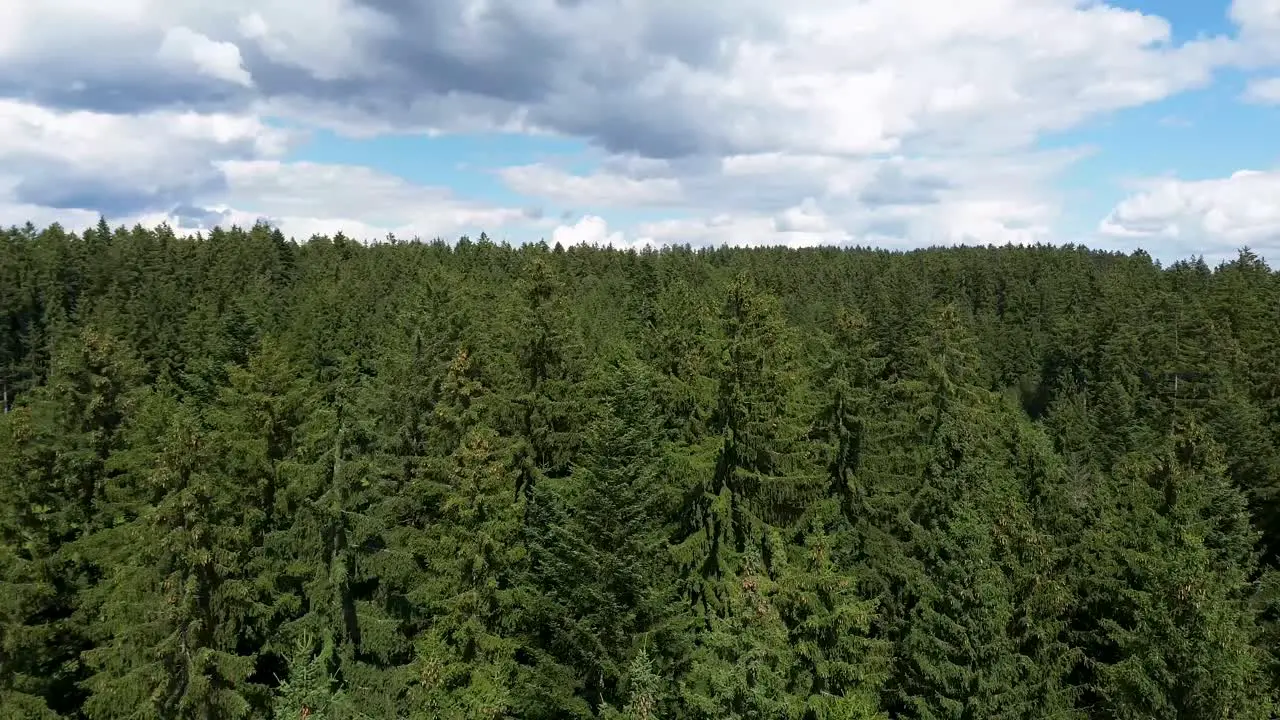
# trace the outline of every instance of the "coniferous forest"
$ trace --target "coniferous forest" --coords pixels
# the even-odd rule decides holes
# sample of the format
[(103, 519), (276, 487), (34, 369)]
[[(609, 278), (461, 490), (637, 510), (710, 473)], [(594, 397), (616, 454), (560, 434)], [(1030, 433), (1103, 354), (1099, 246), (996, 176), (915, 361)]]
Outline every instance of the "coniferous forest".
[(1280, 277), (1248, 250), (1218, 267), (1070, 247), (949, 248), (903, 253), (860, 249), (680, 248), (644, 252), (461, 241), (360, 243), (341, 236), (294, 242), (266, 225), (193, 236), (103, 224), (82, 234), (29, 226), (0, 233), (0, 717), (108, 720), (691, 719), (721, 720), (1272, 719), (1280, 671)]

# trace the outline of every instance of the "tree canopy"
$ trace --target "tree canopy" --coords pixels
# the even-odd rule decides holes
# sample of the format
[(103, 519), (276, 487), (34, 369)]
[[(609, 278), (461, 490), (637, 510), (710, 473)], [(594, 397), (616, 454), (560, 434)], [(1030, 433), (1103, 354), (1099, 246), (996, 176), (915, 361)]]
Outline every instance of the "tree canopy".
[(78, 236), (57, 226), (0, 230), (0, 717), (91, 720), (514, 719), (742, 720), (1275, 718), (1280, 679), (1280, 276), (1248, 250), (1218, 267), (1070, 247), (940, 248), (903, 253), (860, 249), (512, 247), (479, 240), (359, 244), (341, 236), (292, 241), (265, 225), (192, 235), (103, 224)]

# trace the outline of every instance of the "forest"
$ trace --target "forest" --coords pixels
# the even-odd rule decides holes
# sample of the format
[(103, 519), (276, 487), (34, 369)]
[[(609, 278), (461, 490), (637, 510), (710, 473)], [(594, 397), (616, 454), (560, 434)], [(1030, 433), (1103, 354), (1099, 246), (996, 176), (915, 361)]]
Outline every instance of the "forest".
[(1280, 651), (1280, 276), (1249, 249), (1219, 266), (1068, 246), (934, 248), (901, 253), (867, 248), (674, 247), (652, 250), (498, 244), (488, 238), (361, 242), (341, 235), (293, 240), (264, 223), (181, 237), (169, 228), (111, 227), (106, 221), (81, 233), (29, 224), (0, 231), (0, 718), (116, 720), (586, 720), (909, 720), (1264, 719), (1278, 717)]

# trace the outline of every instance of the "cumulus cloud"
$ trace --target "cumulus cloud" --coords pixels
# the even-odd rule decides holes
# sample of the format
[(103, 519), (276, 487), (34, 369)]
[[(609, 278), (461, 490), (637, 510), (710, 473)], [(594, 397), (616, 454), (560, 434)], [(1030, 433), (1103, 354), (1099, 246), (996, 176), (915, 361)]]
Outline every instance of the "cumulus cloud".
[(235, 13), (237, 33), (252, 46), (257, 63), (269, 72), (276, 92), (287, 94), (294, 90), (288, 83), (300, 79), (287, 70), (300, 71), (319, 83), (334, 83), (340, 87), (345, 80), (372, 80), (375, 73), (388, 69), (380, 61), (377, 51), (380, 41), (397, 35), (391, 18), (375, 9), (344, 0), (270, 0), (266, 2), (235, 0), (227, 4), (227, 11)]
[(1263, 104), (1280, 104), (1280, 77), (1271, 77), (1273, 78), (1255, 79), (1248, 83), (1245, 93), (1245, 99), (1252, 102)]
[[(1036, 242), (1052, 240), (1052, 227), (1060, 211), (1059, 199), (1046, 188), (1046, 181), (1082, 154), (1082, 150), (974, 156), (851, 158), (791, 155), (779, 153), (731, 156), (710, 162), (636, 161), (631, 158), (612, 158), (604, 163), (605, 170), (578, 177), (556, 172), (555, 182), (531, 183), (521, 191), (557, 200), (559, 194), (543, 188), (625, 186), (616, 175), (633, 178), (635, 188), (679, 187), (680, 198), (658, 204), (698, 218), (649, 225), (635, 231), (640, 236), (651, 235), (657, 243), (690, 242), (743, 244), (884, 243), (886, 238), (911, 239), (924, 244)], [(684, 241), (676, 236), (680, 231), (689, 234)]]
[(584, 245), (624, 247), (628, 244), (622, 232), (610, 232), (607, 221), (596, 215), (585, 215), (572, 225), (561, 225), (555, 228), (552, 234), (552, 242), (563, 246)]
[(650, 205), (668, 205), (680, 202), (682, 192), (679, 180), (667, 177), (637, 178), (615, 173), (605, 172), (584, 176), (574, 175), (543, 163), (502, 168), (500, 174), (505, 183), (517, 192), (566, 204), (579, 204), (595, 206), (632, 207)]
[(157, 54), (163, 61), (178, 65), (189, 65), (198, 72), (213, 78), (248, 87), (253, 85), (251, 76), (243, 66), (238, 46), (229, 42), (212, 40), (206, 36), (183, 26), (178, 26), (167, 30)]
[(514, 224), (534, 225), (539, 221), (529, 210), (494, 207), (458, 199), (445, 189), (425, 187), (367, 168), (283, 161), (296, 136), (251, 116), (161, 110), (139, 115), (52, 110), (24, 102), (0, 99), (0, 223), (60, 221), (72, 228), (91, 226), (102, 212), (114, 222), (168, 223), (176, 228), (198, 230), (217, 224), (249, 224), (268, 216), (286, 232), (301, 237), (341, 230), (356, 238), (380, 238), (390, 231), (402, 236), (451, 236), (463, 231), (492, 230)]
[[(105, 4), (76, 0), (22, 1), (6, 18), (14, 39), (1, 46), (11, 75), (48, 67), (58, 44), (71, 39), (95, 40), (93, 53), (57, 53), (58, 80), (108, 81), (96, 68), (128, 69), (143, 61), (136, 49), (160, 46), (175, 27), (202, 39), (203, 67), (221, 68), (213, 77), (243, 84), (231, 63), (236, 52), (266, 100), (326, 108), (347, 125), (358, 121), (451, 129), (482, 118), (494, 125), (522, 125), (590, 138), (609, 150), (659, 157), (769, 152), (870, 153), (896, 150), (910, 138), (953, 144), (980, 130), (994, 144), (1025, 140), (1041, 130), (1068, 126), (1093, 113), (1148, 102), (1205, 82), (1220, 53), (1215, 42), (1172, 46), (1168, 23), (1157, 17), (1078, 0), (981, 0), (961, 6), (936, 0), (873, 0), (852, 4), (818, 0), (681, 3), (670, 0), (606, 0), (588, 3), (553, 0), (321, 0), (227, 0), (214, 6), (189, 0), (132, 0)], [(1248, 19), (1263, 11), (1242, 9)]]
[[(281, 162), (269, 160), (221, 162), (227, 183), (215, 202), (180, 204), (171, 207), (110, 217), (113, 223), (155, 225), (164, 222), (180, 232), (206, 231), (217, 225), (249, 227), (263, 218), (289, 236), (304, 239), (316, 234), (342, 233), (361, 240), (378, 240), (390, 234), (402, 238), (455, 238), (461, 234), (485, 231), (496, 237), (505, 228), (517, 228), (527, 235), (548, 224), (529, 210), (491, 206), (454, 197), (447, 189), (421, 186), (367, 168)], [(57, 209), (15, 201), (11, 183), (0, 182), (0, 220), (46, 223), (57, 221), (74, 231), (93, 226), (99, 213), (77, 208)]]
[(1100, 230), (1105, 235), (1124, 240), (1146, 240), (1169, 244), (1183, 252), (1200, 251), (1207, 256), (1224, 257), (1245, 244), (1261, 250), (1280, 251), (1280, 171), (1241, 170), (1226, 178), (1192, 181), (1165, 179), (1150, 181), (1145, 188), (1120, 202), (1101, 223)]
[(239, 50), (220, 29), (219, 12), (193, 0), (114, 0), (108, 3), (91, 0), (14, 0), (0, 4), (0, 96), (27, 100), (57, 109), (83, 109), (97, 112), (142, 113), (166, 109), (201, 109), (222, 113), (242, 113), (254, 95), (245, 80), (249, 70), (237, 59)]
[(366, 114), (370, 122), (450, 129), (474, 125), (538, 128), (588, 138), (608, 151), (663, 158), (768, 153), (862, 154), (900, 151), (910, 141), (945, 147), (960, 143), (1004, 147), (1027, 143), (1042, 131), (1068, 127), (1096, 113), (1149, 102), (1207, 82), (1212, 65), (1226, 58), (1219, 42), (1172, 45), (1168, 23), (1154, 16), (1076, 0), (983, 0), (963, 5), (929, 1), (874, 0), (853, 4), (817, 0), (687, 3), (623, 0), (576, 4), (551, 0), (441, 0), (430, 3), (366, 0), (325, 5), (331, 15), (346, 13), (360, 18), (331, 41), (349, 74), (363, 71), (363, 82), (353, 83), (316, 64), (309, 49), (283, 43), (257, 60), (307, 70), (307, 78), (268, 67), (250, 69), (270, 93), (304, 97), (321, 119), (327, 100), (345, 128)]
[(0, 99), (0, 177), (9, 177), (12, 198), (19, 203), (57, 208), (94, 210), (120, 216), (167, 209), (180, 202), (223, 192), (226, 180), (216, 163), (226, 159), (281, 155), (290, 144), (291, 134), (272, 128), (253, 116), (166, 111), (135, 115), (120, 115), (81, 111), (55, 111), (30, 103)]
[[(623, 241), (810, 244), (816, 242), (1030, 242), (1050, 239), (1062, 209), (1052, 179), (1079, 154), (1037, 152), (1037, 139), (1115, 110), (1149, 103), (1210, 82), (1214, 69), (1229, 63), (1263, 64), (1280, 41), (1280, 0), (1234, 0), (1231, 11), (1241, 36), (1176, 43), (1164, 18), (1098, 2), (1077, 0), (977, 0), (961, 5), (941, 0), (732, 0), (688, 3), (674, 0), (273, 0), (16, 0), (0, 3), (0, 99), (0, 174), (8, 208), (44, 208), (167, 217), (197, 225), (266, 215), (303, 234), (340, 227), (355, 235), (446, 234), (474, 226), (548, 229), (576, 242)], [(497, 171), (509, 188), (538, 202), (599, 212), (619, 208), (672, 209), (685, 219), (614, 229), (597, 214), (558, 227), (535, 212), (476, 203), (364, 168), (290, 163), (283, 151), (290, 136), (264, 122), (263, 116), (355, 134), (502, 130), (576, 137), (593, 145), (600, 167), (582, 174), (542, 161)], [(1263, 101), (1274, 88), (1260, 80), (1249, 95)]]
[[(1247, 69), (1269, 68), (1280, 62), (1280, 0), (1232, 0), (1229, 12), (1231, 18), (1238, 28), (1238, 36), (1231, 50), (1234, 63)], [(1247, 95), (1245, 99), (1258, 100)]]
[(848, 233), (829, 224), (821, 210), (811, 206), (791, 208), (777, 216), (754, 214), (719, 214), (703, 218), (663, 220), (641, 224), (635, 232), (640, 242), (656, 246), (689, 244), (695, 246), (719, 246), (723, 245), (804, 247), (841, 244), (851, 241)]
[(272, 218), (283, 230), (299, 237), (338, 230), (359, 238), (377, 238), (390, 232), (399, 236), (448, 237), (469, 231), (487, 230), (492, 233), (499, 228), (538, 220), (526, 209), (496, 207), (457, 198), (447, 189), (422, 186), (365, 167), (268, 160), (226, 161), (221, 166), (227, 177), (227, 204), (244, 212)]
[(1239, 25), (1246, 36), (1264, 36), (1272, 34), (1280, 34), (1280, 0), (1233, 0), (1230, 9), (1231, 18)]

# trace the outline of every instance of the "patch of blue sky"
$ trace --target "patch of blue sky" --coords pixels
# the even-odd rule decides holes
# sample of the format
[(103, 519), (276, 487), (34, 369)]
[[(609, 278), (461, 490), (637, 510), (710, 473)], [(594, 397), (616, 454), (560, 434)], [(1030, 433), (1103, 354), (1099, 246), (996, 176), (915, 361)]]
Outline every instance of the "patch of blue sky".
[(1236, 71), (1223, 71), (1211, 86), (1177, 95), (1163, 101), (1102, 116), (1068, 132), (1043, 139), (1042, 148), (1087, 147), (1094, 151), (1069, 166), (1059, 179), (1070, 213), (1060, 229), (1070, 235), (1088, 234), (1117, 202), (1132, 192), (1134, 181), (1165, 176), (1190, 181), (1227, 177), (1239, 169), (1267, 170), (1280, 166), (1280, 108), (1249, 104), (1240, 100), (1248, 77)]
[(581, 166), (588, 165), (589, 148), (583, 141), (570, 138), (500, 133), (431, 135), (421, 134), (388, 134), (365, 138), (346, 137), (327, 131), (316, 131), (309, 142), (295, 149), (290, 160), (343, 165), (365, 166), (419, 185), (449, 188), (458, 197), (501, 205), (529, 205), (534, 201), (511, 190), (497, 173), (503, 167), (543, 162), (563, 167), (567, 164)]
[(1170, 23), (1173, 43), (1180, 43), (1200, 38), (1234, 34), (1235, 28), (1229, 16), (1229, 0), (1109, 0), (1108, 5), (1162, 17)]

